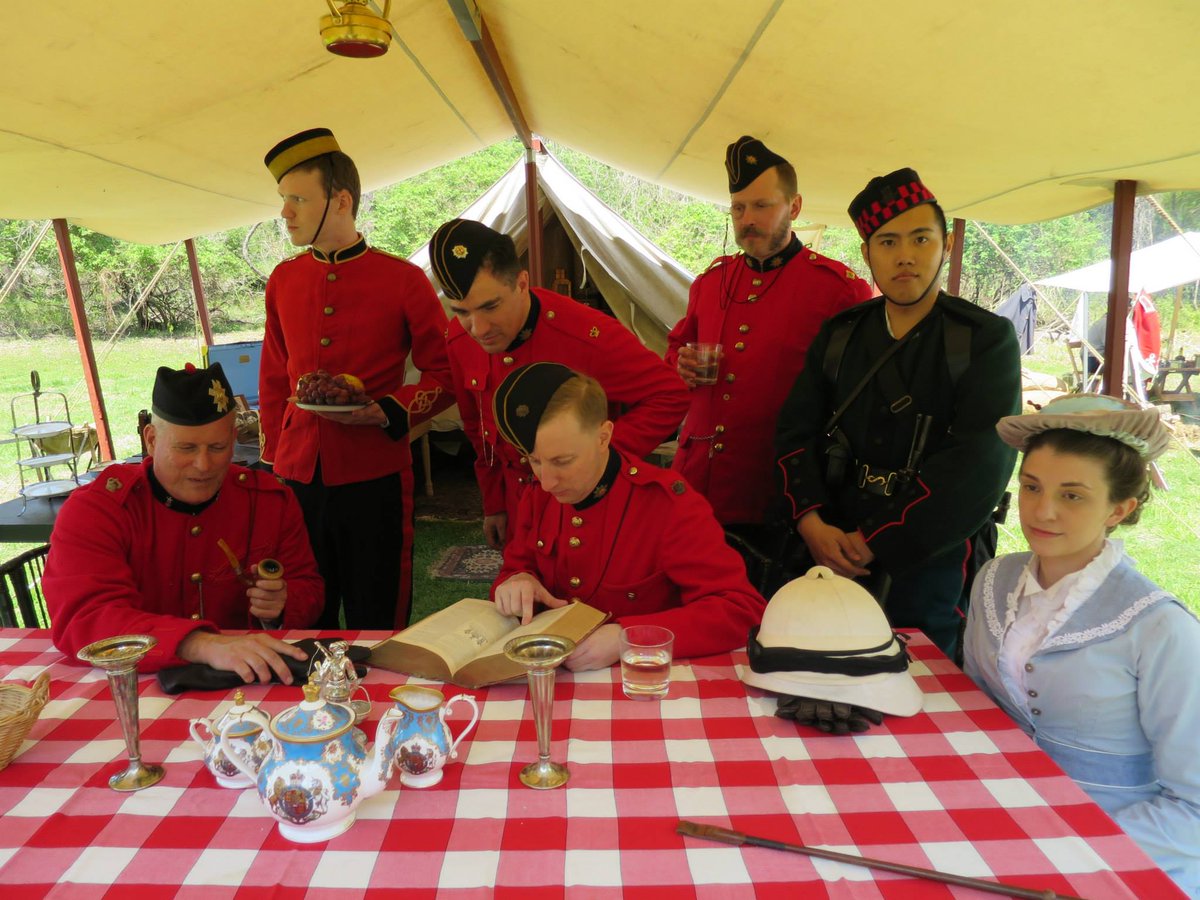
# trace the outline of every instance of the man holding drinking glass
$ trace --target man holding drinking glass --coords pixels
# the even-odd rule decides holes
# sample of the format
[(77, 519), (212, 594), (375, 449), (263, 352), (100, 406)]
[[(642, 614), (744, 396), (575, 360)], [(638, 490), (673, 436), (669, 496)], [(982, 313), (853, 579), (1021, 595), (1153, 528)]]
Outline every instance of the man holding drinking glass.
[[(794, 167), (754, 137), (745, 136), (727, 147), (725, 163), (729, 182), (731, 220), (741, 254), (719, 257), (693, 284), (685, 317), (671, 331), (666, 359), (692, 389), (690, 406), (682, 428), (673, 468), (709, 500), (718, 522), (756, 544), (761, 540), (760, 527), (777, 492), (772, 445), (779, 410), (803, 364), (808, 346), (827, 317), (869, 298), (872, 290), (849, 267), (804, 247), (790, 227), (802, 209)], [(705, 378), (700, 353), (715, 356), (715, 380)]]

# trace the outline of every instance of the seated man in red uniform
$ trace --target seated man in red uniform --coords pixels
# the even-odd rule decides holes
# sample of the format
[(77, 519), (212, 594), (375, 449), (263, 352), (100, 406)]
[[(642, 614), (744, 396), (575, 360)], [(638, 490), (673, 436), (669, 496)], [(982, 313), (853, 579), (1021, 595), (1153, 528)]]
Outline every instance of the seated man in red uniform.
[(476, 221), (456, 219), (442, 225), (430, 241), (430, 264), (448, 299), (454, 318), (447, 333), (447, 347), (463, 428), (476, 452), (476, 474), (483, 498), (484, 532), (489, 544), (498, 549), (505, 545), (522, 494), (532, 480), (527, 457), (499, 439), (493, 416), (493, 395), (501, 381), (515, 368), (533, 362), (560, 362), (597, 379), (611, 402), (626, 407), (615, 423), (614, 443), (621, 450), (640, 460), (675, 433), (686, 411), (689, 396), (680, 377), (616, 319), (563, 295), (530, 286), (529, 273), (522, 267), (512, 239)]
[(680, 657), (712, 655), (745, 645), (749, 629), (760, 621), (766, 602), (748, 583), (741, 558), (728, 545), (707, 501), (677, 476), (612, 448), (613, 425), (607, 418), (607, 397), (597, 381), (555, 363), (534, 363), (512, 372), (496, 391), (494, 415), (501, 435), (527, 457), (541, 489), (525, 491), (492, 595), (500, 611), (530, 620), (535, 603), (557, 608), (577, 599), (611, 614), (614, 619), (581, 642), (565, 664), (575, 670), (603, 668), (618, 662), (620, 628), (635, 624), (658, 624), (675, 634), (674, 654)]
[[(77, 650), (98, 639), (129, 633), (149, 634), (158, 642), (139, 666), (144, 672), (194, 661), (239, 674), (246, 682), (270, 680), (274, 671), (285, 684), (292, 681), (282, 656), (306, 659), (304, 652), (265, 633), (262, 629), (310, 627), (321, 611), (323, 592), (298, 504), (291, 492), (270, 474), (231, 465), (235, 435), (233, 392), (219, 363), (201, 371), (190, 365), (182, 370), (159, 367), (152, 397), (152, 420), (145, 433), (149, 456), (140, 465), (110, 465), (96, 481), (73, 492), (57, 517), (43, 581), (55, 645), (74, 663)], [(272, 558), (283, 566), (282, 578), (259, 577), (257, 562)], [(236, 574), (219, 541), (233, 553), (245, 573), (245, 581)], [(252, 630), (248, 635), (222, 635), (219, 628)]]

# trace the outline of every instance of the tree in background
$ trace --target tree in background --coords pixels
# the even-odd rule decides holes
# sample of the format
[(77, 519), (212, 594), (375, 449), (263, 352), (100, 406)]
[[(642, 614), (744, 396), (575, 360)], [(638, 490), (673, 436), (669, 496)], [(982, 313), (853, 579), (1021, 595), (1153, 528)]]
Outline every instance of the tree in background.
[[(558, 143), (551, 150), (569, 171), (615, 211), (694, 274), (701, 272), (718, 256), (737, 250), (728, 232), (726, 208), (641, 180)], [(442, 222), (460, 213), (523, 157), (521, 144), (512, 138), (364, 196), (359, 222), (372, 244), (405, 257), (421, 246)], [(278, 261), (295, 252), (276, 218), (257, 225), (194, 239), (210, 312), (215, 330), (251, 330), (262, 326), (265, 277)], [(88, 314), (97, 336), (109, 335), (127, 317), (172, 247), (129, 244), (74, 225), (70, 226)], [(984, 225), (997, 244), (1033, 279), (1103, 260), (1109, 253), (1111, 206), (1103, 206), (1063, 218), (1018, 226)], [(0, 308), (0, 335), (29, 337), (72, 332), (54, 240), (48, 235)], [(191, 281), (182, 247), (132, 316), (128, 333), (169, 333), (196, 328)], [(961, 295), (989, 308), (1016, 289), (1022, 279), (981, 235), (969, 225), (966, 235)], [(42, 223), (0, 220), (0, 284), (6, 279)], [(859, 239), (852, 228), (836, 225), (825, 230), (819, 250), (867, 275), (859, 253)], [(1173, 236), (1173, 229), (1145, 198), (1139, 198), (1135, 223), (1135, 248)], [(1200, 192), (1174, 192), (1156, 198), (1184, 230), (1200, 230)], [(1185, 289), (1185, 301), (1194, 309), (1200, 301), (1197, 284)]]

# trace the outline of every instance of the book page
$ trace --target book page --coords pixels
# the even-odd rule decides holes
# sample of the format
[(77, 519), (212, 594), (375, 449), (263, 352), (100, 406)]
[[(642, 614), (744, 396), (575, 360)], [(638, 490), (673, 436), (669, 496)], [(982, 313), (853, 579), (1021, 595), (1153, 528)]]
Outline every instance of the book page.
[[(494, 653), (503, 653), (504, 646), (509, 640), (529, 634), (552, 634), (556, 633), (553, 626), (561, 619), (565, 617), (573, 608), (572, 603), (556, 609), (548, 609), (534, 616), (528, 625), (520, 626), (513, 628), (485, 648), (478, 648), (475, 655), (482, 656), (490, 655)], [(519, 622), (517, 618), (510, 619), (506, 617), (506, 621)]]
[(499, 613), (492, 601), (467, 598), (422, 620), (396, 635), (389, 640), (419, 646), (436, 653), (446, 661), (449, 671), (455, 672), (490, 645), (499, 643), (501, 647), (519, 620)]

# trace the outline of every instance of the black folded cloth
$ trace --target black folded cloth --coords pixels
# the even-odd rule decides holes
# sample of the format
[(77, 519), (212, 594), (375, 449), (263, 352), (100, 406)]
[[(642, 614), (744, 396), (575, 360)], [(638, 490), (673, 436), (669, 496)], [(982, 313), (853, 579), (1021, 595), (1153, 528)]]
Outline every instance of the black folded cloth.
[[(217, 670), (206, 664), (194, 663), (160, 670), (157, 675), (159, 684), (165, 693), (174, 695), (187, 690), (220, 690), (225, 691), (246, 685), (236, 672)], [(329, 638), (319, 641), (314, 638), (306, 638), (293, 643), (307, 654), (304, 661), (285, 656), (281, 657), (290, 669), (295, 686), (307, 683), (309, 670), (319, 643), (327, 646), (338, 638)], [(367, 668), (360, 664), (370, 656), (370, 648), (351, 644), (346, 655), (355, 665), (356, 672), (359, 678), (366, 676)], [(273, 674), (272, 681), (279, 682), (278, 677)]]

